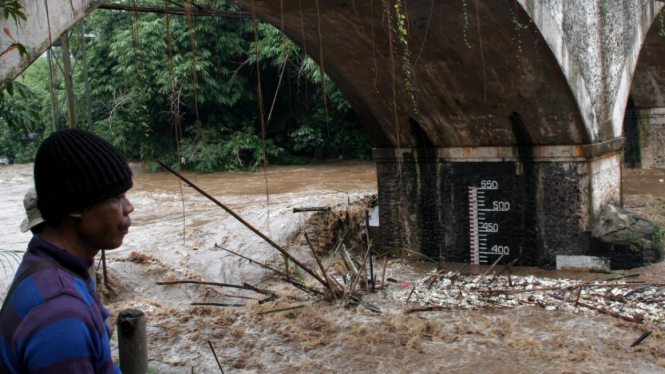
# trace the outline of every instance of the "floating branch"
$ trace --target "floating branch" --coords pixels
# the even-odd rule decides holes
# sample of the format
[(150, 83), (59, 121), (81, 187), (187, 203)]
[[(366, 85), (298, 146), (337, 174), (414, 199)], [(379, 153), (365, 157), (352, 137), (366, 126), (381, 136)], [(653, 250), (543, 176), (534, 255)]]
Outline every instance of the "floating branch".
[(638, 345), (642, 343), (646, 338), (652, 334), (652, 331), (648, 331), (643, 334), (635, 341), (631, 344), (630, 348), (633, 348)]
[[(597, 307), (592, 305), (577, 301), (577, 304), (586, 308), (594, 310), (604, 314), (607, 314), (612, 316), (618, 318), (631, 322), (637, 323), (641, 323), (642, 319), (640, 318), (632, 317), (620, 314), (603, 308)], [(550, 294), (550, 296), (558, 300), (566, 300), (562, 297), (557, 295)]]

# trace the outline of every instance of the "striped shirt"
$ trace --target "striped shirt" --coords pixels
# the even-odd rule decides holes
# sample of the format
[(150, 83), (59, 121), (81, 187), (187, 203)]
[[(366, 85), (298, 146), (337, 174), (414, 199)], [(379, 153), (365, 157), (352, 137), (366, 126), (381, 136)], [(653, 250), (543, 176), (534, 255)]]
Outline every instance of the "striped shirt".
[(76, 257), (53, 245), (36, 235), (28, 245), (28, 249), (18, 270), (16, 277), (35, 264), (46, 261), (56, 262), (66, 269), (50, 267), (34, 273), (23, 280), (18, 286), (9, 300), (5, 300), (6, 305), (0, 319), (0, 374), (37, 373), (120, 373), (119, 369), (113, 364), (109, 339), (110, 331), (105, 322), (110, 313), (103, 306), (87, 270), (93, 261)]

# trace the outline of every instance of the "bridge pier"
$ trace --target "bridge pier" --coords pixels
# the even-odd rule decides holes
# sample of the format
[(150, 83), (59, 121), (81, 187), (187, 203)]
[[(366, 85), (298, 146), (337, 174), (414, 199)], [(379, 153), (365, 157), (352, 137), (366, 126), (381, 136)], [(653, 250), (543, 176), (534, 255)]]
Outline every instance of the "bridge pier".
[(374, 149), (374, 158), (377, 164), (380, 216), (380, 237), (378, 246), (384, 251), (406, 248), (417, 251), (435, 260), (490, 263), (503, 252), (509, 260), (521, 255), (523, 264), (538, 265), (553, 263), (557, 254), (585, 254), (590, 248), (590, 230), (597, 216), (606, 204), (621, 204), (621, 154), (624, 144), (623, 137), (606, 142), (587, 145), (555, 146), (408, 149)]
[(665, 168), (665, 150), (662, 146), (665, 142), (665, 108), (632, 108), (626, 112), (625, 132), (628, 144), (626, 151), (626, 162), (637, 165), (644, 169), (654, 169)]

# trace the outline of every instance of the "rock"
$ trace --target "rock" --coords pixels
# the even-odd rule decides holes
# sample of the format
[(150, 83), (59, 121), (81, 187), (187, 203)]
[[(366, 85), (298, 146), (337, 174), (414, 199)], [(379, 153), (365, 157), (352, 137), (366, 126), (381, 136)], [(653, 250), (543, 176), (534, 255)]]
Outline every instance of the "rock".
[(606, 242), (616, 244), (629, 245), (633, 242), (642, 238), (653, 238), (654, 226), (633, 213), (621, 208), (608, 204), (601, 213), (592, 230), (592, 236)]
[(601, 213), (592, 230), (592, 236), (596, 239), (592, 245), (594, 247), (591, 254), (599, 256), (606, 256), (611, 258), (611, 269), (628, 269), (659, 261), (662, 257), (661, 231), (657, 226), (622, 208), (611, 205), (607, 205)]

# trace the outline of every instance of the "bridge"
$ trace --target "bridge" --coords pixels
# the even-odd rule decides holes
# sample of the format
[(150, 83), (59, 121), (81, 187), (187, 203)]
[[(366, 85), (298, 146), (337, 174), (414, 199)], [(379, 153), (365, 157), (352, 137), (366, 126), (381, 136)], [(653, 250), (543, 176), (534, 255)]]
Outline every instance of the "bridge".
[[(664, 3), (653, 0), (299, 0), (237, 0), (239, 6), (283, 30), (285, 34), (309, 53), (325, 70), (357, 112), (374, 143), (378, 176), (381, 234), (378, 245), (384, 249), (414, 248), (430, 257), (454, 261), (490, 262), (501, 254), (531, 264), (551, 263), (557, 254), (585, 254), (590, 249), (590, 227), (606, 203), (621, 205), (622, 154), (628, 133), (636, 133), (627, 143), (638, 143), (639, 161), (648, 168), (665, 166), (665, 154), (652, 142), (665, 136), (665, 108), (662, 21), (657, 18)], [(27, 22), (4, 21), (2, 26), (29, 48), (29, 59), (12, 52), (0, 57), (0, 79), (13, 78), (65, 31), (104, 2), (95, 0), (49, 0), (50, 15), (41, 1), (26, 4)], [(4, 50), (9, 42), (3, 39), (0, 49)], [(624, 131), (624, 123), (634, 126)]]

